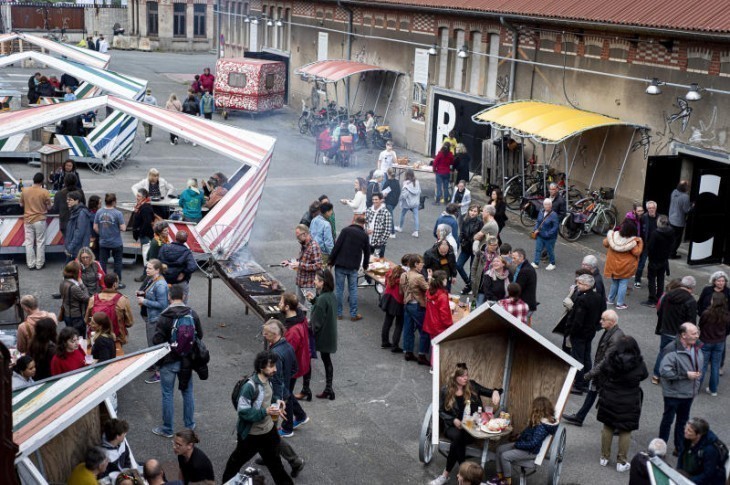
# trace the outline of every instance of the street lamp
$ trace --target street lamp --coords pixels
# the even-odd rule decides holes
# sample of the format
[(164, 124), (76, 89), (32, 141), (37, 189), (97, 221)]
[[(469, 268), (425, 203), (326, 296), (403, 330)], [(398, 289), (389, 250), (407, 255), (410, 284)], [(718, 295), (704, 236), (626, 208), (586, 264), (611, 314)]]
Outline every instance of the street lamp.
[(254, 17), (255, 18), (251, 19), (251, 24), (254, 25), (258, 25), (259, 21), (258, 18)]
[(658, 95), (662, 93), (662, 91), (660, 87), (663, 83), (657, 78), (653, 78), (651, 82), (647, 88), (645, 89), (646, 94), (653, 95)]
[(463, 45), (459, 50), (457, 54), (458, 57), (463, 59), (468, 57), (469, 56), (468, 51), (468, 49), (466, 45)]
[(438, 47), (437, 44), (433, 44), (428, 50), (428, 54), (431, 56), (433, 56), (437, 55), (438, 51)]
[(702, 90), (697, 83), (691, 83), (690, 88), (690, 89), (685, 96), (686, 101), (695, 101), (700, 100), (702, 96), (701, 94), (701, 90)]
[(267, 22), (267, 26), (270, 27), (272, 27), (274, 24), (272, 20), (270, 18)]
[(277, 19), (276, 23), (274, 24), (278, 27), (283, 27), (283, 21), (282, 23), (281, 19)]
[(243, 23), (250, 23), (251, 21), (251, 20), (248, 15), (246, 16), (245, 16), (243, 21), (245, 22)]

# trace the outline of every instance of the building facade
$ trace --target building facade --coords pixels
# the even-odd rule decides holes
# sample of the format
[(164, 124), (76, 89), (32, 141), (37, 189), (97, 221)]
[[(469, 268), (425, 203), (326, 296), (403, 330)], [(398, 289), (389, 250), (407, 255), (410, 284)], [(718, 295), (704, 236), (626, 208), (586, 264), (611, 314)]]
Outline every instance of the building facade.
[(145, 50), (182, 51), (208, 51), (214, 47), (214, 0), (160, 0), (156, 1), (138, 0), (128, 0), (128, 21), (129, 29), (118, 47)]

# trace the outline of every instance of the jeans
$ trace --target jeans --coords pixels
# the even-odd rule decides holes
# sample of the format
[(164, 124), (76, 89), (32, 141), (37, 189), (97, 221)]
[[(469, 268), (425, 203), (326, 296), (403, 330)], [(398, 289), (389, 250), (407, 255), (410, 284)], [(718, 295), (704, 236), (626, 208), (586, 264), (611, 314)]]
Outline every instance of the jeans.
[(425, 315), (425, 308), (421, 307), (419, 303), (409, 303), (405, 305), (404, 318), (403, 343), (403, 348), (405, 352), (413, 352), (414, 348), (414, 334), (417, 328), (420, 336), (418, 354), (425, 354), (429, 351), (430, 337), (424, 332), (422, 328)]
[(458, 272), (462, 278), (464, 282), (468, 285), (471, 283), (470, 278), (470, 273), (466, 272), (464, 268), (467, 262), (470, 263), (469, 267), (471, 270), (471, 265), (473, 262), (474, 257), (472, 253), (464, 250), (462, 250), (458, 258), (456, 263)]
[(661, 267), (653, 267), (651, 261), (647, 269), (648, 289), (649, 295), (648, 300), (653, 303), (655, 303), (662, 297), (664, 290), (664, 281), (668, 265), (668, 263), (664, 263)]
[(450, 174), (436, 174), (436, 201), (434, 202), (439, 202), (442, 197), (446, 203), (450, 202), (449, 188), (450, 182)]
[(43, 267), (45, 263), (45, 240), (47, 225), (45, 217), (42, 220), (31, 224), (25, 222), (24, 229), (25, 236), (24, 243), (26, 254), (26, 261), (28, 268), (35, 268), (39, 269)]
[[(163, 423), (162, 430), (166, 433), (172, 434), (174, 422), (174, 405), (173, 396), (176, 376), (180, 372), (181, 366), (181, 361), (164, 364), (160, 368), (160, 381), (162, 396), (162, 411)], [(184, 427), (191, 429), (195, 428), (194, 413), (193, 378), (191, 378), (186, 389), (181, 391), (183, 399), (183, 407)]]
[(579, 411), (575, 415), (576, 417), (581, 423), (584, 422), (590, 410), (593, 406), (596, 400), (598, 395), (598, 391), (594, 390), (588, 390), (583, 404)]
[(669, 436), (672, 423), (676, 418), (674, 433), (674, 446), (676, 450), (681, 450), (681, 445), (684, 439), (684, 428), (689, 418), (693, 398), (678, 398), (664, 397), (664, 410), (660, 426), (659, 437), (669, 444)]
[(308, 416), (301, 406), (298, 401), (294, 396), (293, 391), (296, 379), (291, 379), (289, 385), (289, 395), (286, 400), (287, 419), (282, 421), (281, 427), (284, 431), (289, 432), (293, 430), (294, 421), (304, 421)]
[(261, 435), (248, 435), (242, 440), (239, 435), (237, 442), (237, 446), (228, 459), (223, 475), (222, 483), (226, 483), (236, 475), (242, 467), (258, 453), (263, 460), (265, 465), (269, 470), (276, 485), (288, 485), (294, 483), (283, 467), (280, 456), (279, 444), (281, 440), (278, 433), (275, 425), (269, 432)]
[(151, 138), (152, 136), (153, 125), (144, 122), (142, 123), (143, 125), (146, 139), (147, 138)]
[(635, 282), (640, 282), (642, 277), (643, 272), (646, 262), (648, 258), (648, 252), (645, 245), (644, 250), (641, 254), (638, 265), (636, 274), (635, 275)]
[(412, 208), (402, 208), (401, 211), (400, 222), (399, 227), (403, 227), (404, 222), (406, 213), (409, 211), (413, 213), (414, 219), (415, 231), (418, 232), (419, 230), (419, 206)]
[(592, 340), (588, 339), (581, 339), (571, 338), (571, 356), (583, 364), (583, 369), (577, 372), (574, 383), (574, 387), (578, 389), (587, 389), (589, 383), (583, 379), (584, 374), (588, 372), (592, 369), (591, 348)]
[(555, 264), (555, 258), (554, 249), (556, 242), (557, 238), (547, 239), (538, 236), (536, 240), (535, 254), (534, 261), (539, 263), (541, 254), (544, 249), (547, 253), (550, 264)]
[(203, 117), (208, 120), (212, 120), (212, 117), (213, 113), (211, 112), (209, 113), (203, 113)]
[(119, 279), (120, 284), (122, 280), (123, 252), (123, 245), (115, 248), (109, 248), (101, 246), (100, 249), (100, 263), (104, 272), (108, 273), (107, 269), (107, 265), (109, 257), (112, 256), (114, 260), (114, 272)]
[(617, 463), (622, 464), (626, 464), (631, 438), (631, 431), (617, 430), (609, 426), (604, 424), (601, 435), (601, 452), (602, 458), (610, 459), (612, 442), (614, 433), (614, 431), (618, 431), (618, 446)]
[(718, 389), (719, 377), (719, 370), (721, 365), (721, 361), (725, 348), (725, 342), (711, 344), (705, 343), (701, 349), (704, 355), (704, 362), (700, 386), (700, 389), (704, 381), (707, 371), (708, 366), (711, 366), (709, 382), (709, 388), (712, 393), (716, 393)]
[(672, 336), (662, 334), (660, 337), (660, 347), (659, 352), (657, 356), (653, 372), (653, 377), (660, 377), (660, 366), (663, 355), (662, 350), (674, 340), (674, 337)]
[(397, 348), (399, 346), (404, 324), (404, 314), (402, 313), (398, 315), (392, 315), (386, 312), (385, 315), (383, 325), (381, 331), (381, 344), (391, 344), (390, 330), (393, 325), (393, 321), (395, 320), (395, 325), (392, 338), (392, 346)]
[(394, 225), (394, 218), (393, 214), (395, 206), (393, 205), (386, 204), (386, 209), (390, 212), (391, 218), (390, 230), (390, 234), (395, 234)]
[(608, 301), (615, 302), (617, 306), (625, 305), (625, 299), (629, 278), (624, 278), (620, 279), (612, 278), (608, 296)]
[(357, 293), (358, 289), (357, 285), (358, 269), (352, 270), (346, 269), (339, 266), (335, 266), (336, 293), (338, 305), (337, 312), (338, 316), (342, 317), (345, 279), (347, 279), (349, 298), (349, 302), (350, 316), (354, 318), (357, 314)]
[(385, 251), (386, 245), (381, 245), (383, 246), (370, 246), (370, 249), (371, 255), (376, 256), (382, 258), (384, 258)]

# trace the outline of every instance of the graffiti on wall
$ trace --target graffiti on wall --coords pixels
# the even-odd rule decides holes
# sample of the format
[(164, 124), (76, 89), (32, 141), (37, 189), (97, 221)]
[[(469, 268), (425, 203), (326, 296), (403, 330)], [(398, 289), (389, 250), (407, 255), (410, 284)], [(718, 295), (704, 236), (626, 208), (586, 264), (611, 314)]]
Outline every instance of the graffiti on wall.
[(699, 121), (699, 127), (691, 126), (692, 135), (690, 135), (689, 142), (694, 143), (702, 143), (712, 141), (715, 139), (716, 135), (714, 131), (717, 118), (717, 108), (716, 105), (713, 109), (709, 122), (706, 124), (701, 118)]
[(715, 105), (705, 118), (698, 117), (690, 104), (684, 98), (677, 98), (677, 103), (672, 105), (675, 109), (672, 113), (662, 112), (662, 118), (664, 125), (663, 129), (654, 131), (653, 135), (642, 134), (642, 139), (634, 144), (635, 150), (644, 147), (646, 154), (650, 149), (645, 146), (643, 141), (647, 136), (650, 141), (645, 142), (654, 146), (654, 154), (659, 155), (665, 154), (668, 146), (673, 142), (694, 145), (704, 148), (726, 152), (728, 151), (728, 127), (718, 127), (718, 109)]
[(507, 73), (505, 75), (497, 77), (496, 84), (497, 87), (496, 92), (496, 98), (501, 99), (507, 96), (509, 91), (509, 81), (510, 77)]
[(675, 122), (679, 122), (681, 125), (681, 132), (684, 133), (688, 125), (693, 109), (685, 99), (678, 97), (677, 100), (677, 104), (672, 104), (678, 111), (669, 115), (667, 118), (667, 121), (670, 125)]
[(652, 137), (649, 133), (649, 128), (640, 128), (639, 131), (639, 140), (638, 140), (632, 144), (631, 151), (634, 152), (638, 150), (643, 148), (643, 157), (645, 161), (648, 157), (650, 149)]

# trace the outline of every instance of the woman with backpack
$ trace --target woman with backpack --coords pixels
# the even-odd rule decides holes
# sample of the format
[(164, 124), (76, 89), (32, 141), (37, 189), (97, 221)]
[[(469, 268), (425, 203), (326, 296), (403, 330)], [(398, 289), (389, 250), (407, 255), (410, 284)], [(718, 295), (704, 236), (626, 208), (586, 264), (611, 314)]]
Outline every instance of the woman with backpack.
[(84, 313), (89, 300), (89, 295), (85, 285), (80, 277), (80, 265), (73, 261), (66, 265), (63, 272), (64, 280), (61, 284), (59, 290), (62, 297), (62, 301), (61, 314), (59, 320), (63, 320), (67, 326), (75, 328), (80, 335), (86, 336), (86, 325), (84, 319)]
[(415, 230), (411, 235), (417, 238), (419, 234), (419, 221), (418, 214), (420, 206), (420, 202), (421, 190), (419, 182), (416, 180), (414, 171), (411, 168), (406, 170), (399, 201), (401, 206), (401, 211), (400, 224), (394, 228), (396, 232), (402, 232), (402, 229), (406, 214), (409, 211), (413, 213)]
[[(167, 268), (167, 266), (163, 264), (157, 259), (153, 259), (147, 262), (146, 269), (147, 278), (137, 293), (137, 301), (141, 308), (141, 314), (145, 321), (147, 343), (149, 347), (154, 346), (153, 341), (159, 316), (169, 303), (168, 298), (168, 285), (163, 275)], [(144, 381), (149, 384), (160, 382), (160, 376), (158, 366), (153, 366), (154, 374), (148, 379)]]

